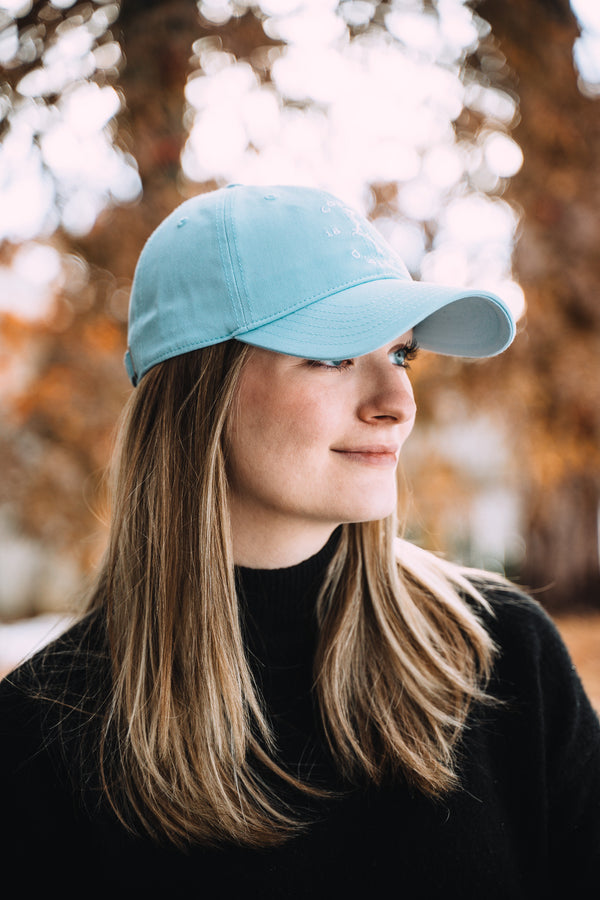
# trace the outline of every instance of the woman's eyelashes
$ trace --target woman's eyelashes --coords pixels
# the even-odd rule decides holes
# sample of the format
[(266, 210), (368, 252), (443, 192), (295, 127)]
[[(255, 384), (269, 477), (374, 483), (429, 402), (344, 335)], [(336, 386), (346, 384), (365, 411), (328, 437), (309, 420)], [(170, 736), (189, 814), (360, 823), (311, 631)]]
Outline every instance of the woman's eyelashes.
[[(410, 363), (416, 358), (419, 348), (417, 343), (414, 339), (408, 344), (404, 344), (390, 350), (388, 355), (390, 360), (395, 366), (407, 369), (410, 368)], [(354, 363), (354, 359), (344, 359), (342, 360), (306, 360), (306, 363), (313, 368), (318, 368), (341, 372), (350, 369)]]

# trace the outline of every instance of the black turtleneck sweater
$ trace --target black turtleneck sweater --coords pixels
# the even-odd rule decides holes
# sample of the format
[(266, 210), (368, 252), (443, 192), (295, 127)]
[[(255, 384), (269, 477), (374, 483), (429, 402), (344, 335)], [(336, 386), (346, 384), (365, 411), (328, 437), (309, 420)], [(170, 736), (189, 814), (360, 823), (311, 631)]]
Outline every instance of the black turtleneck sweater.
[[(376, 897), (508, 900), (596, 896), (600, 882), (600, 726), (554, 626), (536, 603), (518, 594), (488, 592), (496, 615), (488, 624), (501, 650), (490, 688), (504, 704), (473, 711), (461, 747), (461, 789), (437, 802), (408, 789), (402, 780), (382, 787), (346, 788), (341, 796), (311, 804), (312, 823), (304, 833), (275, 849), (253, 850), (237, 847), (194, 847), (186, 852), (158, 847), (148, 839), (132, 837), (109, 813), (98, 808), (93, 779), (78, 776), (78, 715), (29, 695), (39, 685), (51, 696), (59, 685), (74, 699), (94, 685), (97, 670), (89, 667), (89, 648), (103, 648), (104, 630), (100, 614), (75, 626), (55, 642), (49, 654), (36, 656), (0, 684), (0, 843), (5, 877), (13, 873), (22, 883), (24, 897), (52, 888), (63, 896), (125, 896), (135, 890), (153, 897), (166, 890), (174, 897), (260, 898), (277, 900)], [(335, 545), (335, 536), (319, 554), (291, 569), (268, 571), (238, 569), (237, 579), (250, 662), (269, 710), (283, 760), (293, 772), (333, 789), (342, 787), (322, 736), (311, 691), (316, 632), (313, 604)]]
[(277, 742), (279, 754), (287, 769), (302, 780), (328, 782), (335, 777), (319, 726), (319, 719), (312, 690), (313, 674), (313, 660), (317, 639), (315, 603), (326, 568), (337, 545), (338, 532), (330, 540), (318, 554), (296, 566), (275, 570), (235, 569), (245, 639), (253, 672), (267, 709)]

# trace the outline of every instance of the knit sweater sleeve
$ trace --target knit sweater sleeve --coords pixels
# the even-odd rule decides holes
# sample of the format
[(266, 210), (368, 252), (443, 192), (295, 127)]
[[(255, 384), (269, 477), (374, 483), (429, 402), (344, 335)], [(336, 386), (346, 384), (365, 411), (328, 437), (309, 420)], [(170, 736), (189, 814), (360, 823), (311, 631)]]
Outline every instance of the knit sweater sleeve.
[(538, 603), (520, 594), (498, 592), (492, 599), (495, 616), (492, 632), (501, 648), (501, 654), (496, 673), (496, 687), (512, 709), (511, 720), (520, 731), (520, 736), (537, 749), (533, 756), (540, 771), (536, 774), (545, 788), (548, 858), (553, 871), (549, 880), (556, 890), (556, 895), (575, 896), (577, 885), (589, 887), (600, 880), (600, 722), (586, 694), (568, 651), (554, 623)]

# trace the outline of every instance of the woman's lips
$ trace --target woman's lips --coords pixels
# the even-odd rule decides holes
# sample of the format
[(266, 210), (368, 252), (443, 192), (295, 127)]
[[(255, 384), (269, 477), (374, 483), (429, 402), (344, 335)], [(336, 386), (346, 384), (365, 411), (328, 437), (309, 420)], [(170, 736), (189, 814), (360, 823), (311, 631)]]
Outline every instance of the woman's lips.
[(347, 449), (341, 449), (333, 448), (333, 451), (339, 454), (350, 461), (381, 467), (393, 467), (397, 466), (399, 449), (398, 447), (362, 447)]

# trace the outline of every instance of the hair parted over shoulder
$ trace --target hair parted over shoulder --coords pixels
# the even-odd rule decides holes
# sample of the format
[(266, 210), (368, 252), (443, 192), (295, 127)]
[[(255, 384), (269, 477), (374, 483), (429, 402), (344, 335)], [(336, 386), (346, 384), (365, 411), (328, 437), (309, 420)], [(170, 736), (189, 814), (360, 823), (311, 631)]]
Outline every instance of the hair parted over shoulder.
[[(253, 847), (280, 843), (303, 826), (302, 817), (279, 798), (274, 784), (289, 785), (307, 796), (321, 791), (298, 780), (278, 763), (267, 714), (255, 686), (245, 653), (236, 589), (228, 508), (227, 449), (228, 424), (235, 413), (239, 376), (252, 347), (232, 340), (169, 359), (153, 367), (133, 392), (124, 413), (115, 460), (111, 526), (107, 551), (89, 602), (89, 610), (102, 608), (106, 617), (112, 673), (112, 693), (104, 719), (100, 751), (103, 788), (115, 812), (126, 825), (173, 844), (235, 842)], [(340, 541), (318, 598), (319, 643), (314, 664), (315, 687), (324, 729), (339, 770), (353, 783), (366, 779), (377, 784), (398, 774), (428, 796), (441, 796), (458, 786), (456, 750), (471, 704), (489, 700), (485, 690), (496, 650), (476, 611), (488, 606), (467, 572), (398, 538), (395, 516), (385, 520), (342, 526)]]

